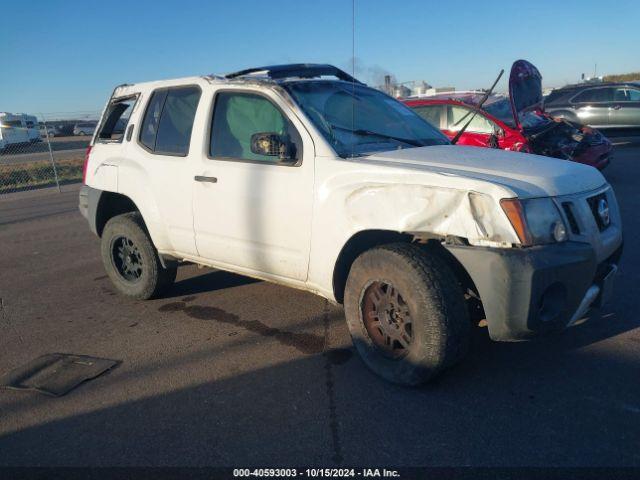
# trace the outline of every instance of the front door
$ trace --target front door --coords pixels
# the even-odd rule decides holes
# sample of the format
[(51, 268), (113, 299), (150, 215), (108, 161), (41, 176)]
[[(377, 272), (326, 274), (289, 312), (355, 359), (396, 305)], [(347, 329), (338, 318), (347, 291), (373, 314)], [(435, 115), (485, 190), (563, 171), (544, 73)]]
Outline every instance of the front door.
[[(222, 267), (228, 265), (231, 270), (263, 273), (300, 281), (306, 280), (310, 245), (314, 181), (314, 150), (311, 138), (300, 121), (280, 98), (268, 92), (222, 90), (215, 93), (208, 146), (194, 172), (194, 224), (197, 250), (200, 257)], [(282, 148), (264, 155), (257, 146), (257, 134), (267, 134), (282, 141)]]
[(581, 123), (595, 127), (607, 127), (609, 123), (610, 105), (613, 92), (611, 88), (603, 87), (596, 87), (582, 91), (571, 100), (572, 107), (576, 110), (576, 114)]

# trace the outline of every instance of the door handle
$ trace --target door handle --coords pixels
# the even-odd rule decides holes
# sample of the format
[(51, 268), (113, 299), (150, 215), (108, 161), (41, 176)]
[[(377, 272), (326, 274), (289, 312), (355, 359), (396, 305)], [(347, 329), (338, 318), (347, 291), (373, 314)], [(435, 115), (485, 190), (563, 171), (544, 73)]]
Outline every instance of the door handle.
[(206, 176), (196, 175), (194, 178), (195, 181), (200, 182), (217, 183), (217, 179), (216, 177), (212, 177)]
[(617, 110), (621, 109), (621, 105), (618, 104), (613, 106), (612, 105), (611, 109), (616, 110)]

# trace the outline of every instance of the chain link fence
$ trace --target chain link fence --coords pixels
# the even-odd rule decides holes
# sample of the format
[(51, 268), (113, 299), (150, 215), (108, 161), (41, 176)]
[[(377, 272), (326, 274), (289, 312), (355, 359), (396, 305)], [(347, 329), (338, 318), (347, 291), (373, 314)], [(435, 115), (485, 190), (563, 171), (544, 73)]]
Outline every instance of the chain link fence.
[(85, 153), (96, 125), (99, 112), (82, 112), (73, 119), (73, 114), (43, 115), (35, 116), (0, 112), (0, 197), (4, 194), (55, 186), (60, 190), (60, 185), (81, 181)]

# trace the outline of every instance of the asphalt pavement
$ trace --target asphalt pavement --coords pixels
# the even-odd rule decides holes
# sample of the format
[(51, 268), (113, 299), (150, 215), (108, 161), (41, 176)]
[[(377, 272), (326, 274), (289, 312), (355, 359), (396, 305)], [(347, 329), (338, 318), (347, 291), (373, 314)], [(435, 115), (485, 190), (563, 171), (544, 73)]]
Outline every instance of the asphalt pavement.
[(0, 390), (0, 465), (63, 466), (339, 466), (640, 466), (640, 256), (633, 240), (640, 236), (638, 181), (640, 177), (640, 146), (621, 145), (606, 175), (615, 189), (621, 208), (627, 242), (612, 304), (591, 314), (589, 320), (558, 335), (524, 343), (493, 343), (483, 328), (475, 329), (470, 352), (464, 363), (422, 388), (392, 386), (368, 371), (352, 349), (341, 309), (311, 294), (233, 274), (188, 266), (180, 269), (177, 282), (165, 298), (139, 303), (116, 294), (105, 274), (99, 256), (99, 242), (77, 210), (77, 186), (64, 186), (62, 195), (51, 189), (0, 196), (0, 375), (43, 354), (58, 352), (81, 354), (121, 360), (120, 366), (58, 398), (27, 391)]

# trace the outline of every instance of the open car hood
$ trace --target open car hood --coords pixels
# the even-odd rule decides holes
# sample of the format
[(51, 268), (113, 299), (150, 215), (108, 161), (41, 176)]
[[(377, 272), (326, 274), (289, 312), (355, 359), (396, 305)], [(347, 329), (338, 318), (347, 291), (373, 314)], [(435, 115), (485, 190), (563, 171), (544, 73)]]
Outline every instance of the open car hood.
[(509, 80), (509, 95), (515, 122), (518, 127), (520, 126), (520, 114), (524, 112), (535, 110), (541, 108), (543, 99), (541, 82), (543, 77), (535, 66), (526, 60), (518, 60), (512, 64)]

